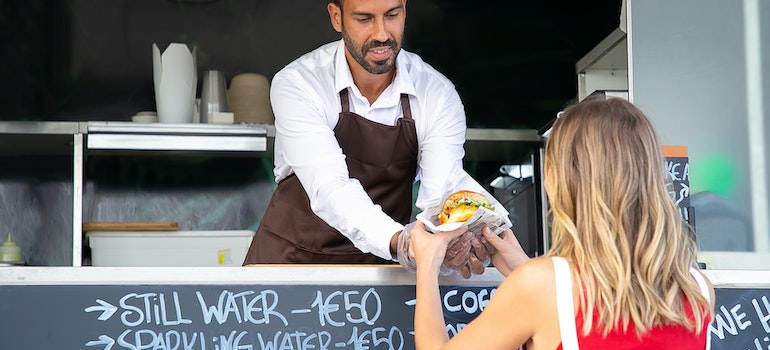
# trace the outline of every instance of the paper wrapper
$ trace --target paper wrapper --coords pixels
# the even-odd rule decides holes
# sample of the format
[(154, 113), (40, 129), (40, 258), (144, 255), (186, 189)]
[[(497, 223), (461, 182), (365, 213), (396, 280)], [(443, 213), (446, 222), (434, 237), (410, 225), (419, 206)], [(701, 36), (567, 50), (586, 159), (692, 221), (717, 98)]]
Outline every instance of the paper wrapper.
[[(480, 237), (482, 228), (485, 224), (496, 234), (500, 234), (505, 230), (512, 227), (508, 211), (487, 191), (458, 165), (454, 168), (449, 169), (447, 181), (442, 186), (444, 193), (440, 200), (433, 205), (429, 204), (427, 209), (417, 215), (416, 219), (424, 223), (428, 231), (435, 233), (444, 232), (467, 226), (472, 233)], [(481, 208), (467, 221), (460, 223), (439, 224), (438, 215), (446, 198), (453, 193), (460, 190), (468, 190), (483, 194), (493, 206), (495, 210), (490, 210), (486, 208)], [(413, 257), (409, 252), (409, 237), (410, 223), (399, 237), (398, 252), (397, 256), (400, 264), (409, 271), (416, 271), (416, 263)], [(442, 264), (439, 273), (444, 276), (459, 273), (456, 267), (452, 267)], [(489, 264), (489, 257), (482, 262), (485, 266)]]
[[(475, 236), (481, 236), (483, 226), (488, 226), (493, 233), (499, 234), (512, 226), (507, 210), (490, 194), (474, 181), (472, 181), (475, 186), (469, 183), (457, 190), (464, 189), (484, 194), (494, 207), (494, 211), (481, 206), (472, 217), (464, 222), (454, 223), (440, 224), (438, 217), (443, 205), (445, 199), (452, 193), (457, 191), (452, 191), (443, 196), (440, 204), (424, 211), (417, 215), (417, 219), (425, 224), (427, 230), (434, 233), (434, 234), (453, 230), (462, 227), (467, 227)], [(416, 270), (416, 265), (412, 257), (408, 256), (408, 254), (399, 252), (399, 263), (407, 269), (412, 271)], [(440, 274), (445, 276), (448, 275), (458, 273), (458, 270), (442, 264), (440, 270)], [(490, 259), (487, 258), (481, 262), (485, 266), (489, 265)], [(401, 245), (398, 250), (402, 250)]]
[[(488, 226), (495, 234), (500, 234), (506, 229), (512, 227), (510, 221), (506, 216), (504, 217), (494, 211), (481, 207), (476, 212), (471, 218), (464, 222), (455, 223), (439, 224), (436, 216), (441, 209), (440, 206), (432, 217), (422, 217), (418, 214), (417, 219), (424, 223), (427, 229), (433, 233), (450, 231), (462, 227), (466, 227), (477, 236), (481, 236), (481, 230), (484, 225)], [(428, 214), (426, 211), (420, 214)]]
[(153, 44), (153, 74), (157, 112), (159, 123), (192, 123), (197, 84), (197, 75), (194, 50), (190, 51), (185, 43), (171, 43), (162, 53), (156, 44)]
[[(482, 227), (486, 224), (495, 234), (499, 234), (505, 230), (512, 227), (508, 212), (502, 204), (471, 177), (463, 171), (447, 185), (448, 190), (437, 205), (429, 208), (418, 214), (416, 218), (425, 224), (427, 229), (433, 233), (449, 231), (462, 227), (468, 227), (471, 232), (480, 236)], [(446, 198), (453, 193), (460, 190), (468, 190), (483, 194), (490, 202), (493, 206), (495, 210), (490, 210), (482, 207), (467, 221), (459, 223), (454, 223), (440, 224), (438, 217)]]

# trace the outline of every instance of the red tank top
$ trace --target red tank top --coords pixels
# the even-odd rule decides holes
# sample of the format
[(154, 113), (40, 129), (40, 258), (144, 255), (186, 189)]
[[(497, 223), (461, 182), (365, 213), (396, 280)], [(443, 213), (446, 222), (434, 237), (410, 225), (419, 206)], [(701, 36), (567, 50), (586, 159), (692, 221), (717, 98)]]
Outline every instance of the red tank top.
[[(624, 331), (621, 327), (611, 330), (605, 337), (602, 330), (598, 329), (595, 316), (592, 329), (587, 335), (583, 335), (583, 313), (579, 308), (573, 319), (572, 314), (574, 309), (570, 268), (565, 259), (558, 257), (552, 257), (556, 277), (557, 297), (557, 308), (559, 315), (560, 330), (562, 342), (556, 350), (592, 349), (634, 350), (638, 349), (675, 350), (699, 350), (708, 349), (710, 340), (708, 327), (711, 321), (711, 317), (704, 318), (701, 332), (695, 333), (680, 325), (666, 325), (656, 326), (648, 331), (639, 338), (632, 326)], [(690, 273), (697, 282), (703, 295), (708, 300), (711, 296), (706, 282), (697, 270), (691, 269)], [(687, 318), (693, 320), (693, 311), (685, 299), (685, 311)]]
[[(640, 338), (638, 338), (632, 326), (626, 331), (619, 329), (612, 330), (605, 338), (602, 331), (596, 329), (596, 320), (594, 326), (587, 336), (582, 334), (583, 320), (583, 314), (579, 309), (575, 320), (578, 343), (581, 349), (602, 349), (625, 350), (646, 349), (667, 350), (701, 350), (706, 349), (707, 335), (710, 318), (704, 319), (702, 331), (696, 334), (679, 325), (668, 325), (653, 327)], [(686, 303), (686, 310), (688, 318), (692, 319), (692, 309)], [(556, 350), (563, 350), (561, 343)]]

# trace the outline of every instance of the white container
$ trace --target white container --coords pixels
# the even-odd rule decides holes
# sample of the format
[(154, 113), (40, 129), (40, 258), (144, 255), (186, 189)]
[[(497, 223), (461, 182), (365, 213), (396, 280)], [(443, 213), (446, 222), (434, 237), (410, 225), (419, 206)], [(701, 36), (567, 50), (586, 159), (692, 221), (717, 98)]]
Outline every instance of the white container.
[(196, 49), (190, 50), (185, 43), (170, 43), (163, 53), (154, 42), (153, 44), (153, 78), (158, 120), (162, 123), (192, 123), (197, 87)]
[(91, 251), (92, 266), (204, 266), (241, 266), (255, 231), (243, 230), (237, 230), (231, 231), (218, 231), (98, 231), (88, 232), (87, 237)]

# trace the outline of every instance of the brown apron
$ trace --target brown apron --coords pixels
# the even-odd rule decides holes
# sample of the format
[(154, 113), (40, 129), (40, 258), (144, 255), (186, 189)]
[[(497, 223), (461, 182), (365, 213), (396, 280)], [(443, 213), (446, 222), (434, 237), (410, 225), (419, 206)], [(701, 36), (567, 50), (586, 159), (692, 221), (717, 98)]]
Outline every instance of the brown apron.
[[(350, 111), (348, 89), (339, 92), (342, 110), (334, 130), (336, 139), (345, 155), (350, 177), (358, 180), (374, 203), (379, 204), (385, 213), (404, 225), (410, 221), (412, 205), (412, 188), (417, 166), (417, 141), (416, 130), (407, 94), (401, 94), (402, 118), (398, 119), (395, 127), (371, 121)], [(244, 264), (275, 263), (391, 263), (372, 254), (362, 252), (353, 246), (350, 240), (313, 213), (307, 195), (295, 174), (291, 174), (278, 184), (250, 246)]]

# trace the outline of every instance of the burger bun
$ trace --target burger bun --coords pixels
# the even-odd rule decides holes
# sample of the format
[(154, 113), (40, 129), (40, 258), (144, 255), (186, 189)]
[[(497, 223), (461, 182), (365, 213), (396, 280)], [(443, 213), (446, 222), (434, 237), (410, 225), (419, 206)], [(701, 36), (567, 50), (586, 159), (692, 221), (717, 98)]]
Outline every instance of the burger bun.
[(466, 190), (462, 190), (454, 193), (447, 197), (438, 216), (439, 222), (442, 224), (462, 222), (466, 221), (474, 215), (480, 206), (492, 208), (492, 205), (486, 197), (480, 193)]

